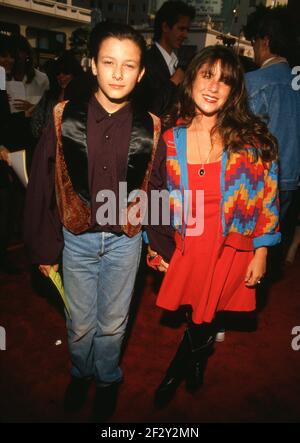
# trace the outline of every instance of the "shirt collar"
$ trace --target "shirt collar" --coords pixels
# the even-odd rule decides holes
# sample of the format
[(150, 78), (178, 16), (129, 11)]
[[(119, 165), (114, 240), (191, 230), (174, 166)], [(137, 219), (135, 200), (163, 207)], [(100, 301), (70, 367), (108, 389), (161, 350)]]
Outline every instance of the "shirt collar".
[(287, 59), (283, 57), (279, 56), (273, 56), (269, 58), (262, 63), (261, 68), (264, 68), (270, 66), (274, 64), (281, 63), (287, 63)]
[(90, 104), (92, 108), (92, 113), (95, 120), (98, 121), (102, 120), (106, 118), (119, 118), (127, 115), (132, 112), (131, 111), (131, 104), (129, 103), (124, 106), (116, 112), (112, 113), (107, 112), (99, 102), (95, 96), (94, 93), (92, 97), (91, 96)]
[(178, 64), (178, 59), (174, 51), (170, 54), (157, 42), (155, 42), (155, 44), (161, 53), (169, 69), (171, 75), (173, 75), (175, 73), (177, 62)]

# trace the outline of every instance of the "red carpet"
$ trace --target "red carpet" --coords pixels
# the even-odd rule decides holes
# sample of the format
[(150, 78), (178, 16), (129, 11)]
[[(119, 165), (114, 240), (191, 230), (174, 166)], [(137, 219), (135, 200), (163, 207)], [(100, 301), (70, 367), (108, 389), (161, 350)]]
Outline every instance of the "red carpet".
[[(246, 333), (234, 327), (226, 333), (225, 343), (217, 343), (208, 365), (205, 386), (194, 395), (186, 393), (183, 384), (178, 390), (177, 396), (167, 408), (158, 411), (153, 404), (153, 393), (160, 381), (175, 350), (184, 326), (174, 327), (161, 323), (162, 312), (155, 305), (155, 294), (152, 287), (152, 277), (149, 273), (141, 290), (138, 285), (131, 327), (131, 332), (124, 355), (122, 365), (126, 377), (121, 387), (117, 410), (110, 422), (179, 422), (183, 423), (226, 422), (300, 422), (300, 351), (294, 351), (291, 346), (293, 326), (300, 326), (300, 288), (299, 281), (300, 259), (299, 254), (297, 263), (286, 271), (284, 278), (272, 287), (266, 305), (258, 314), (258, 328)], [(94, 392), (92, 388), (87, 404), (79, 414), (65, 414), (61, 406), (65, 388), (69, 380), (69, 365), (64, 320), (54, 295), (47, 298), (39, 295), (33, 290), (23, 251), (14, 251), (12, 257), (22, 266), (23, 274), (16, 277), (0, 276), (0, 325), (6, 329), (6, 350), (0, 351), (0, 404), (1, 422), (88, 422)], [(57, 340), (62, 340), (62, 345), (55, 345)], [(251, 330), (251, 324), (245, 327)]]

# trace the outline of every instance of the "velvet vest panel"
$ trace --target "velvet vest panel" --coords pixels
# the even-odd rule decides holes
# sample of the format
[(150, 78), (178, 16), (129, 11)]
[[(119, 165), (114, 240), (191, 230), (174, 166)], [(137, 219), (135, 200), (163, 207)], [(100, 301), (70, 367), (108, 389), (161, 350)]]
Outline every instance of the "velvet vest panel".
[[(72, 233), (79, 234), (91, 228), (90, 192), (88, 182), (87, 126), (88, 103), (82, 103), (62, 102), (54, 108), (54, 119), (57, 137), (56, 160), (56, 194), (58, 209), (62, 223)], [(134, 110), (128, 155), (127, 172), (127, 184), (128, 194), (135, 189), (147, 190), (148, 182), (150, 175), (160, 132), (160, 122), (158, 118), (149, 114)], [(141, 228), (141, 224), (131, 225), (128, 220), (127, 215), (123, 214), (122, 230), (129, 236), (137, 234)], [(127, 206), (126, 211), (136, 204), (136, 199)]]

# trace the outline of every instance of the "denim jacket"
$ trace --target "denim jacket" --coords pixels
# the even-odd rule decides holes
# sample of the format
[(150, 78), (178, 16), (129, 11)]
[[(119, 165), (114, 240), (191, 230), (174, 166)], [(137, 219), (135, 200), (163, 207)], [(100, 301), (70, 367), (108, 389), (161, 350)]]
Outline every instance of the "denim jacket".
[(282, 62), (272, 64), (246, 74), (246, 86), (248, 94), (250, 107), (254, 113), (259, 115), (267, 122), (270, 132), (278, 139), (280, 170), (279, 176), (280, 190), (285, 191), (293, 190), (297, 189), (298, 180), (300, 175), (300, 90), (297, 91), (292, 88), (293, 75), (291, 73), (291, 69), (286, 62)]

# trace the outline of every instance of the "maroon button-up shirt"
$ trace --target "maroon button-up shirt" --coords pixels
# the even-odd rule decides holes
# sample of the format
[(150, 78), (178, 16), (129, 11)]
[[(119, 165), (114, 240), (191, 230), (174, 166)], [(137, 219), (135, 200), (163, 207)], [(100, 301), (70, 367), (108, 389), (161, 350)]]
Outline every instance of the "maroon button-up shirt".
[[(118, 223), (119, 215), (118, 209), (119, 207), (119, 182), (126, 182), (128, 151), (131, 133), (132, 121), (132, 110), (130, 104), (125, 106), (115, 113), (107, 113), (94, 96), (90, 102), (88, 109), (87, 132), (88, 158), (89, 180), (89, 184), (91, 199), (91, 212), (92, 230), (120, 233), (121, 229)], [(112, 191), (116, 197), (116, 219), (115, 223), (101, 226), (97, 223), (96, 216), (96, 212), (103, 203), (96, 202), (96, 197), (101, 198), (104, 190), (108, 190)]]

